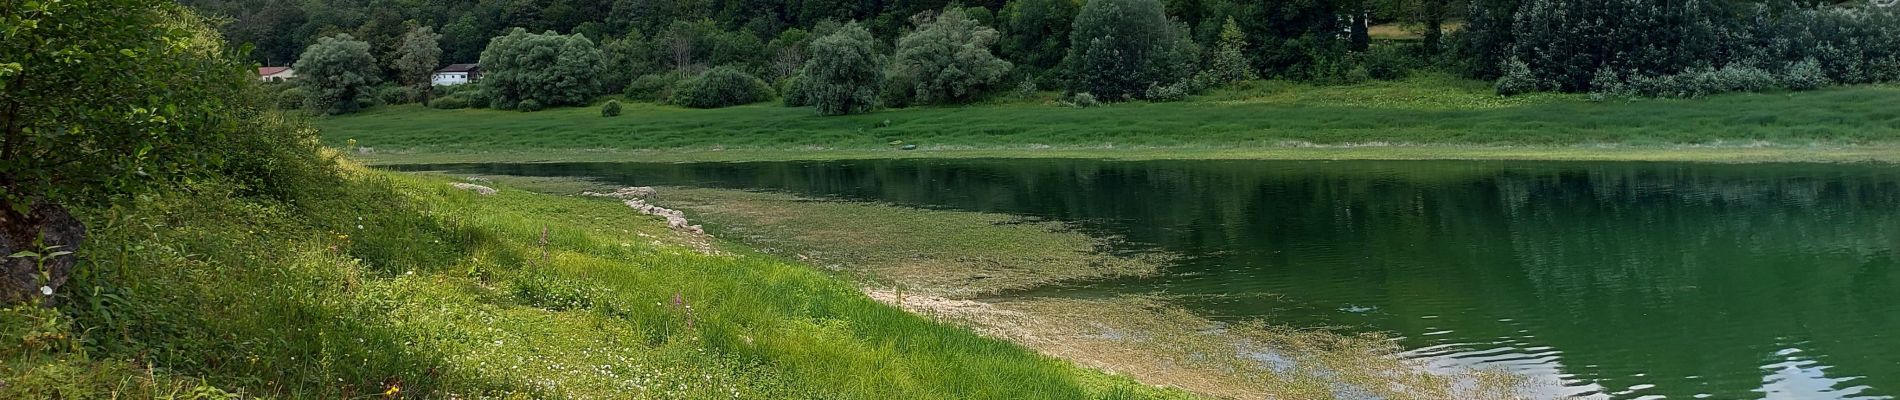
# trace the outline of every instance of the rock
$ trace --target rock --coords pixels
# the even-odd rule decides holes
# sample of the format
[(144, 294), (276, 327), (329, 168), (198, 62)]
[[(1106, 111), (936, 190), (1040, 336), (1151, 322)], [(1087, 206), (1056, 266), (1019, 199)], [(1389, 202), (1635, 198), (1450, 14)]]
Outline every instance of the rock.
[(448, 184), (459, 189), (473, 191), (479, 195), (486, 196), (497, 194), (498, 190), (485, 186), (467, 183), (456, 182)]
[(918, 146), (914, 144), (906, 144), (901, 147), (902, 150), (913, 150), (917, 149)]
[(580, 193), (584, 196), (603, 197), (607, 197), (623, 199), (634, 199), (651, 197), (657, 193), (653, 187), (624, 187), (610, 193), (601, 193), (586, 191)]
[[(69, 279), (77, 261), (75, 255), (86, 236), (85, 227), (62, 206), (42, 201), (35, 201), (24, 215), (18, 215), (21, 219), (10, 219), (10, 213), (0, 213), (0, 304), (19, 304), (38, 299), (41, 306), (54, 306), (56, 298), (51, 294), (58, 293)], [(6, 257), (23, 251), (42, 254), (38, 257)]]
[[(637, 211), (644, 214), (662, 217), (667, 221), (668, 227), (675, 230), (697, 234), (705, 234), (703, 226), (690, 224), (683, 212), (649, 204), (639, 199), (626, 199), (623, 203)], [(644, 188), (650, 192), (652, 188)]]

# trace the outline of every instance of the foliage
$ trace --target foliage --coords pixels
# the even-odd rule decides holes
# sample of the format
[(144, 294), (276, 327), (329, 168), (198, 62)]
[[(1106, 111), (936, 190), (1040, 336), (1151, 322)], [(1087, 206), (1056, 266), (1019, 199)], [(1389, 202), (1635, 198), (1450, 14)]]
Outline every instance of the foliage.
[(1059, 82), (1059, 74), (1062, 61), (1069, 51), (1069, 40), (1075, 17), (1082, 2), (1073, 0), (1010, 0), (998, 13), (1002, 35), (999, 45), (1001, 53), (1019, 69), (1026, 71), (1026, 76), (1044, 83)]
[(810, 46), (811, 55), (802, 72), (807, 81), (805, 85), (807, 99), (821, 115), (840, 115), (869, 112), (878, 102), (877, 92), (884, 78), (882, 71), (885, 58), (874, 50), (874, 40), (869, 32), (856, 23), (850, 23), (830, 34), (815, 40)]
[(1509, 96), (1533, 92), (1547, 89), (1551, 86), (1547, 81), (1532, 74), (1528, 64), (1514, 58), (1507, 62), (1502, 69), (1503, 75), (1496, 82), (1496, 92), (1501, 95)]
[(482, 54), (483, 79), (479, 83), (491, 98), (492, 106), (499, 109), (531, 109), (523, 104), (532, 99), (535, 106), (570, 106), (587, 104), (600, 90), (599, 76), (594, 69), (600, 64), (601, 54), (591, 41), (581, 35), (561, 35), (553, 33), (531, 34), (522, 29), (516, 29), (506, 36), (494, 38)]
[(913, 18), (917, 30), (903, 36), (899, 41), (887, 75), (892, 82), (903, 82), (888, 100), (904, 99), (917, 104), (932, 104), (966, 102), (985, 92), (1001, 81), (1011, 68), (1011, 64), (992, 55), (989, 50), (997, 37), (996, 31), (980, 25), (968, 16), (963, 9), (951, 7), (934, 14), (921, 14)]
[(308, 108), (332, 114), (341, 114), (355, 111), (374, 94), (370, 92), (371, 87), (381, 81), (376, 62), (369, 50), (369, 45), (346, 34), (339, 34), (331, 37), (324, 37), (304, 51), (294, 66), (299, 76), (296, 82), (308, 92)]
[(636, 30), (616, 39), (608, 39), (601, 44), (602, 60), (603, 64), (599, 72), (601, 77), (602, 93), (623, 93), (635, 78), (662, 71), (663, 67), (659, 62), (658, 51), (649, 40)]
[(1102, 100), (1119, 101), (1145, 97), (1144, 90), (1153, 85), (1168, 85), (1187, 78), (1193, 69), (1194, 55), (1199, 52), (1186, 36), (1183, 28), (1168, 20), (1158, 0), (1092, 0), (1083, 6), (1076, 18), (1071, 37), (1072, 47), (1067, 60), (1072, 76), (1070, 91), (1091, 93)]
[[(412, 29), (404, 35), (400, 44), (395, 50), (396, 56), (392, 63), (399, 76), (399, 82), (412, 88), (412, 92), (418, 95), (414, 100), (424, 102), (428, 101), (427, 95), (431, 86), (431, 78), (439, 63), (442, 51), (439, 45), (440, 35), (435, 33), (430, 27), (421, 26)], [(406, 103), (410, 100), (394, 101), (384, 97), (385, 103), (392, 104)]]
[(622, 106), (618, 100), (608, 100), (601, 108), (600, 112), (602, 117), (616, 117), (622, 114)]
[(294, 110), (301, 109), (306, 105), (308, 94), (303, 88), (295, 86), (291, 86), (282, 89), (275, 94), (275, 101), (274, 105), (281, 110)]
[(1209, 61), (1205, 79), (1210, 83), (1225, 84), (1248, 80), (1259, 79), (1245, 53), (1248, 46), (1245, 36), (1233, 18), (1229, 17), (1222, 26), (1216, 48)]
[(779, 91), (784, 105), (788, 107), (800, 107), (812, 105), (810, 99), (809, 87), (807, 84), (808, 79), (801, 75), (793, 75), (784, 79), (780, 83), (780, 87)]
[(669, 99), (669, 103), (692, 108), (716, 108), (747, 104), (764, 100), (770, 97), (770, 88), (761, 80), (734, 67), (720, 66), (709, 70), (693, 78), (680, 83), (678, 88), (673, 91)]
[(428, 107), (439, 109), (460, 109), (470, 107), (470, 101), (467, 97), (460, 95), (449, 95), (447, 96), (441, 96), (434, 99), (428, 103)]
[(1819, 62), (1811, 58), (1788, 64), (1782, 76), (1781, 84), (1791, 90), (1813, 90), (1827, 85), (1831, 83), (1825, 73), (1821, 68)]
[[(1601, 71), (1617, 72), (1619, 79), (1603, 80), (1638, 82), (1645, 86), (1669, 86), (1659, 91), (1687, 95), (1718, 87), (1753, 87), (1748, 84), (1713, 84), (1709, 81), (1730, 81), (1740, 70), (1722, 71), (1736, 65), (1778, 66), (1813, 58), (1830, 81), (1849, 83), (1869, 83), (1900, 79), (1900, 17), (1893, 10), (1840, 8), (1833, 6), (1770, 5), (1697, 0), (1622, 0), (1607, 2), (1584, 0), (1528, 0), (1505, 35), (1496, 31), (1505, 27), (1490, 20), (1467, 26), (1471, 39), (1464, 40), (1462, 56), (1477, 58), (1491, 56), (1497, 40), (1512, 40), (1509, 55), (1525, 63), (1533, 77), (1548, 83), (1550, 89), (1577, 92), (1593, 90), (1594, 74)], [(1490, 19), (1489, 12), (1474, 9), (1473, 13)], [(1479, 77), (1489, 71), (1473, 70)]]
[(389, 85), (379, 85), (373, 89), (375, 99), (377, 103), (391, 105), (408, 104), (412, 98), (416, 98), (413, 91), (408, 87)]
[(643, 75), (637, 78), (627, 86), (625, 93), (628, 98), (654, 102), (664, 101), (670, 98), (674, 89), (683, 80), (676, 73), (668, 72)]

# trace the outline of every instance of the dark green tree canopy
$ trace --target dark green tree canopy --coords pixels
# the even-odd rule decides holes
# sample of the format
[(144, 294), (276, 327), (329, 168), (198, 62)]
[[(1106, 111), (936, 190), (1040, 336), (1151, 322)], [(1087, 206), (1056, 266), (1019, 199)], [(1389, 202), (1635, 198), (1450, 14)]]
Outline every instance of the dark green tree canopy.
[(811, 55), (803, 70), (803, 89), (806, 98), (821, 115), (839, 115), (868, 112), (878, 103), (877, 91), (883, 80), (884, 57), (875, 52), (875, 42), (869, 31), (855, 23), (850, 23), (830, 34), (815, 40), (810, 46)]
[(1090, 0), (1080, 11), (1074, 24), (1071, 37), (1072, 48), (1066, 62), (1070, 65), (1072, 91), (1089, 93), (1102, 100), (1119, 101), (1143, 97), (1147, 87), (1158, 85), (1171, 85), (1183, 80), (1193, 71), (1193, 60), (1198, 51), (1185, 35), (1184, 29), (1167, 18), (1160, 2), (1153, 0)]
[(947, 8), (936, 14), (921, 14), (915, 18), (917, 26), (915, 31), (904, 36), (899, 41), (890, 68), (890, 77), (909, 83), (900, 91), (912, 102), (919, 104), (951, 103), (968, 101), (999, 83), (1012, 67), (1010, 63), (1002, 60), (990, 53), (989, 49), (997, 37), (997, 31), (978, 24), (959, 8)]
[(380, 82), (381, 78), (376, 60), (371, 54), (369, 44), (355, 39), (349, 34), (340, 34), (323, 38), (306, 49), (294, 66), (299, 76), (296, 82), (308, 92), (308, 108), (334, 114), (353, 112), (361, 107), (361, 103), (370, 97), (370, 87)]
[[(541, 107), (583, 105), (591, 101), (600, 89), (597, 72), (602, 56), (591, 40), (579, 35), (560, 35), (552, 32), (532, 34), (523, 29), (516, 29), (508, 35), (494, 38), (482, 54), (481, 63), (484, 74), (481, 84), (492, 101), (492, 106), (501, 109), (537, 109)], [(525, 103), (534, 107), (520, 107)]]

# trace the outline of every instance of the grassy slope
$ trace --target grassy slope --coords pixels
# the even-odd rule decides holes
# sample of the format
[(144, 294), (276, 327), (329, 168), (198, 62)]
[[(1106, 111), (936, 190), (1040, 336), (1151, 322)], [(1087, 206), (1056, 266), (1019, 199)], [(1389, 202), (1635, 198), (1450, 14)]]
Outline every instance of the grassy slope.
[(330, 189), (284, 201), (250, 200), (207, 187), (143, 197), (128, 206), (81, 210), (94, 235), (81, 253), (82, 269), (58, 312), (29, 307), (0, 311), (0, 398), (138, 398), (230, 392), (289, 398), (358, 398), (389, 394), (420, 398), (544, 397), (549, 398), (1137, 398), (1186, 396), (1101, 374), (877, 303), (848, 283), (806, 267), (733, 247), (712, 256), (700, 252), (708, 243), (677, 234), (613, 201), (542, 195), (504, 188), (500, 195), (484, 197), (449, 188), (442, 179), (359, 171)]
[[(337, 146), (352, 138), (378, 152), (372, 159), (381, 162), (582, 159), (759, 159), (891, 156), (891, 141), (919, 144), (927, 154), (1114, 156), (1131, 148), (1159, 158), (1216, 150), (1240, 158), (1297, 158), (1303, 153), (1322, 158), (1450, 158), (1492, 158), (1501, 151), (1505, 158), (1578, 158), (1617, 153), (1600, 145), (1672, 150), (1687, 144), (1724, 147), (1742, 155), (1697, 155), (1690, 149), (1687, 158), (1740, 159), (1765, 158), (1757, 153), (1808, 152), (1791, 158), (1825, 158), (1834, 145), (1871, 145), (1880, 158), (1900, 142), (1900, 110), (1892, 106), (1900, 87), (1850, 87), (1812, 92), (1722, 95), (1704, 99), (1590, 102), (1579, 96), (1547, 94), (1500, 99), (1483, 83), (1430, 75), (1403, 81), (1320, 87), (1263, 81), (1174, 103), (1129, 103), (1084, 109), (1054, 106), (1046, 99), (1011, 100), (961, 107), (920, 107), (841, 117), (818, 117), (808, 109), (764, 104), (706, 111), (634, 103), (621, 118), (602, 118), (591, 108), (568, 108), (533, 113), (487, 110), (434, 110), (411, 106), (389, 107), (357, 115), (322, 119), (326, 142)], [(1378, 144), (1358, 149), (1292, 149), (1313, 145)], [(644, 153), (640, 150), (699, 150), (684, 156)], [(1667, 158), (1669, 154), (1636, 154), (1636, 159)], [(1796, 149), (1755, 149), (1764, 145)]]

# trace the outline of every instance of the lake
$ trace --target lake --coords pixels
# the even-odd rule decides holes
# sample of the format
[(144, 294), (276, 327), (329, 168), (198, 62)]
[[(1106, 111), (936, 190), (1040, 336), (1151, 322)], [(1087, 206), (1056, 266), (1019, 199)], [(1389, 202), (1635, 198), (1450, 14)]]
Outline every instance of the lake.
[(1131, 293), (1162, 294), (1207, 317), (1225, 320), (1263, 318), (1277, 324), (1388, 332), (1435, 368), (1470, 366), (1503, 368), (1561, 386), (1543, 395), (1627, 399), (1658, 398), (1889, 399), (1900, 392), (1900, 179), (1900, 168), (1874, 165), (1409, 161), (1109, 161), (1054, 159), (978, 159), (974, 160), (878, 160), (677, 164), (583, 163), (403, 166), (398, 169), (484, 174), (591, 177), (623, 185), (739, 188), (947, 209), (1003, 213), (1071, 222), (1087, 232), (1123, 238), (1128, 251), (1165, 251), (1181, 256), (1159, 276), (1069, 283), (1021, 294), (1079, 296)]

